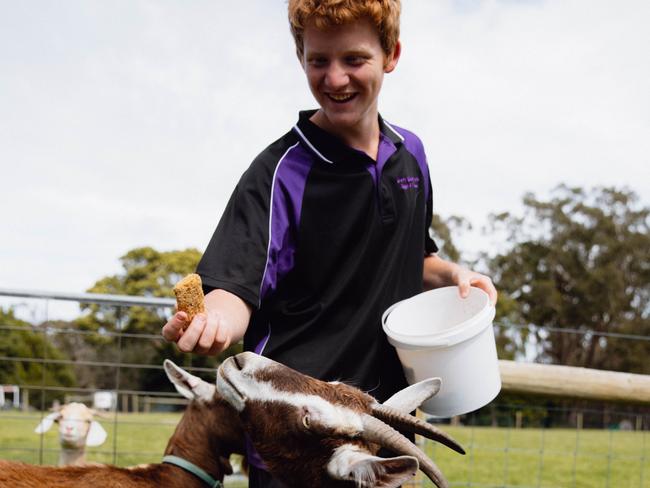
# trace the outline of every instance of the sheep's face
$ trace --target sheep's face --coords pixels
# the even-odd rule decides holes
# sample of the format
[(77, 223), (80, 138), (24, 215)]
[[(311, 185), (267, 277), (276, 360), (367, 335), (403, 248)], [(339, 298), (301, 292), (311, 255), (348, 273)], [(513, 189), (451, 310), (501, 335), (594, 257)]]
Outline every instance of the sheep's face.
[(384, 487), (397, 486), (412, 477), (418, 469), (418, 462), (413, 457), (405, 456), (384, 460), (373, 456), (378, 447), (363, 439), (364, 418), (375, 399), (345, 384), (324, 382), (308, 377), (269, 359), (252, 353), (242, 353), (228, 359), (221, 365), (217, 379), (217, 390), (239, 413), (243, 424), (254, 446), (271, 472), (290, 486), (379, 486)]
[(83, 404), (73, 402), (62, 406), (59, 410), (47, 415), (39, 424), (34, 431), (40, 435), (48, 431), (55, 422), (58, 423), (59, 439), (61, 446), (66, 449), (81, 449), (85, 446), (100, 446), (105, 440), (108, 434), (98, 422), (93, 420), (94, 411), (90, 409)]
[(58, 420), (60, 442), (63, 447), (72, 448), (80, 448), (85, 446), (87, 437), (89, 433), (91, 424), (93, 420), (93, 414), (85, 405), (78, 403), (71, 403), (63, 406), (60, 410)]

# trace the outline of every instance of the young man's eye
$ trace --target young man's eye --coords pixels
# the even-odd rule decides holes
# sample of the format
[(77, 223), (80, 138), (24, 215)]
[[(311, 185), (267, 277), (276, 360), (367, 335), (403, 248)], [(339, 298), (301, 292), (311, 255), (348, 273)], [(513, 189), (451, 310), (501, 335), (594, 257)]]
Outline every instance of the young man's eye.
[(361, 56), (350, 56), (346, 57), (346, 63), (353, 66), (358, 66), (364, 63), (365, 59)]
[(326, 65), (327, 63), (327, 59), (325, 58), (313, 58), (308, 60), (308, 64), (315, 67), (321, 67)]

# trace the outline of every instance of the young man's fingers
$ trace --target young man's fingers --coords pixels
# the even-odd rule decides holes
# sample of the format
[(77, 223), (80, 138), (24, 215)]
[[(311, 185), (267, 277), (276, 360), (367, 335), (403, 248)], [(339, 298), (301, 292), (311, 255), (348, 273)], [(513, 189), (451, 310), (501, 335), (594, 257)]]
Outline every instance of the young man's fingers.
[(470, 282), (468, 277), (462, 275), (460, 276), (459, 277), (458, 284), (457, 284), (461, 298), (465, 298), (469, 295), (470, 289)]
[(165, 340), (172, 342), (176, 342), (183, 334), (183, 329), (187, 323), (187, 316), (185, 312), (176, 312), (162, 328), (162, 334)]
[(207, 318), (206, 324), (197, 344), (196, 351), (201, 354), (209, 354), (215, 341), (215, 337), (219, 326), (219, 315), (209, 315)]
[(206, 354), (209, 355), (216, 355), (220, 353), (227, 348), (230, 344), (229, 340), (225, 343), (221, 343), (215, 341), (210, 349)]
[(215, 344), (219, 346), (221, 350), (225, 349), (230, 345), (231, 339), (231, 330), (228, 323), (221, 321), (219, 326), (217, 332), (215, 339)]
[(470, 290), (470, 286), (468, 282), (464, 282), (459, 285), (459, 291), (462, 298), (467, 298), (469, 295)]
[(474, 285), (486, 292), (488, 295), (492, 305), (495, 305), (497, 300), (497, 291), (489, 277), (484, 275), (479, 275), (472, 280), (472, 285)]
[(188, 328), (184, 332), (182, 336), (177, 343), (179, 349), (183, 352), (192, 352), (195, 348), (202, 334), (206, 324), (206, 318), (205, 314), (197, 314), (192, 321)]

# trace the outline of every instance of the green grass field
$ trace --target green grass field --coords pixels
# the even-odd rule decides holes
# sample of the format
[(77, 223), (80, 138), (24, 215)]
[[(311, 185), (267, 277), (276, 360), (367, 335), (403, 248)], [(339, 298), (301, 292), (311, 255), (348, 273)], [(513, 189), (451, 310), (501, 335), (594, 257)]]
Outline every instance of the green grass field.
[[(441, 427), (456, 438), (468, 451), (467, 456), (461, 456), (442, 446), (427, 443), (425, 448), (445, 474), (453, 486), (551, 488), (650, 488), (650, 440), (646, 432), (556, 429), (516, 429), (481, 427)], [(116, 425), (112, 417), (101, 421), (109, 437), (103, 446), (88, 449), (87, 460), (124, 466), (145, 463), (158, 462), (181, 414), (118, 414)], [(42, 417), (35, 413), (0, 412), (0, 458), (25, 461), (31, 463), (56, 464), (58, 457), (58, 441), (55, 427), (43, 437), (32, 432)], [(238, 488), (245, 485), (233, 481), (225, 483), (228, 488)], [(427, 481), (423, 486), (434, 486)]]
[(455, 486), (569, 488), (650, 488), (650, 439), (647, 432), (630, 432), (598, 430), (552, 429), (520, 429), (477, 427), (442, 427), (465, 447), (468, 455), (462, 456), (442, 446), (427, 442), (427, 452)]

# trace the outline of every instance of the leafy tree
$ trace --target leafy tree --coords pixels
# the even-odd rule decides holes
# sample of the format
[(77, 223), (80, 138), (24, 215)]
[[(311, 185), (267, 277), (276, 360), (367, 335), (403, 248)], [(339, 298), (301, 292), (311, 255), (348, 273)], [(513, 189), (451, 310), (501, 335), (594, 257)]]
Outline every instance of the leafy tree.
[[(649, 223), (650, 209), (641, 205), (637, 196), (631, 190), (599, 187), (589, 191), (560, 185), (546, 202), (528, 193), (523, 200), (525, 210), (522, 216), (506, 214), (491, 216), (492, 232), (505, 231), (509, 248), (487, 259), (491, 274), (500, 292), (497, 316), (506, 325), (525, 324), (532, 327), (519, 329), (509, 328), (499, 337), (503, 357), (524, 352), (533, 343), (537, 344), (539, 360), (560, 364), (646, 373), (650, 373), (650, 365), (647, 360), (650, 350), (649, 341), (635, 341), (600, 335), (600, 333), (631, 334), (644, 337), (650, 335), (650, 242)], [(563, 333), (548, 332), (549, 328), (563, 330)]]
[(436, 242), (439, 247), (439, 255), (454, 262), (461, 262), (461, 251), (453, 244), (452, 235), (457, 235), (472, 228), (470, 224), (464, 217), (454, 216), (444, 219), (439, 214), (433, 214), (430, 228)]
[[(30, 324), (15, 317), (12, 309), (5, 310), (0, 307), (0, 324), (3, 330), (0, 345), (0, 356), (14, 359), (0, 361), (0, 384), (16, 384), (23, 388), (28, 386), (41, 387), (72, 387), (75, 383), (75, 378), (72, 368), (68, 364), (46, 363), (31, 361), (22, 361), (17, 358), (43, 358), (56, 361), (68, 359), (50, 343), (46, 336), (38, 327), (34, 328)], [(48, 408), (54, 399), (62, 400), (63, 396), (62, 392), (43, 390), (43, 403)], [(31, 401), (35, 406), (40, 406), (40, 401), (32, 395)]]
[[(177, 251), (160, 252), (150, 247), (132, 249), (120, 258), (123, 270), (120, 274), (105, 277), (96, 282), (87, 292), (94, 293), (148, 297), (173, 297), (173, 285), (187, 274), (193, 272), (201, 256), (198, 250), (192, 249)], [(103, 327), (108, 330), (114, 329), (117, 324), (123, 331), (158, 332), (161, 320), (166, 320), (169, 313), (164, 309), (157, 310), (147, 307), (130, 307), (127, 315), (120, 308), (91, 305), (86, 305), (81, 308), (90, 312), (89, 320), (80, 320), (79, 325), (85, 328), (96, 330)]]
[[(95, 346), (90, 349), (75, 348), (80, 354), (93, 355), (94, 360), (140, 365), (160, 365), (167, 358), (186, 366), (213, 367), (225, 354), (217, 359), (198, 355), (181, 353), (174, 344), (165, 343), (160, 334), (161, 328), (173, 311), (169, 308), (131, 307), (118, 307), (102, 305), (83, 305), (86, 315), (78, 320), (78, 326), (84, 330), (92, 330), (98, 333), (86, 339)], [(173, 287), (183, 276), (194, 271), (202, 254), (195, 249), (162, 252), (149, 247), (132, 249), (120, 258), (123, 270), (119, 274), (105, 277), (96, 282), (88, 291), (92, 293), (173, 298)], [(169, 389), (168, 381), (155, 369), (122, 367), (119, 372), (119, 385), (117, 385), (117, 371), (114, 367), (109, 374), (97, 374), (92, 377), (90, 387), (113, 388), (117, 386), (123, 389), (158, 390)]]

